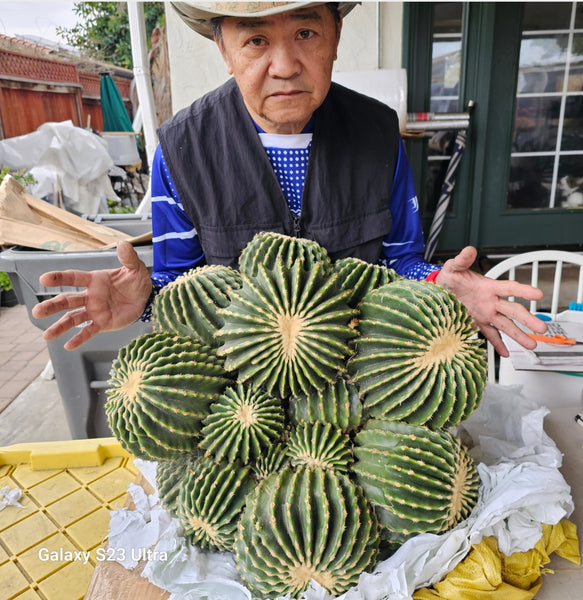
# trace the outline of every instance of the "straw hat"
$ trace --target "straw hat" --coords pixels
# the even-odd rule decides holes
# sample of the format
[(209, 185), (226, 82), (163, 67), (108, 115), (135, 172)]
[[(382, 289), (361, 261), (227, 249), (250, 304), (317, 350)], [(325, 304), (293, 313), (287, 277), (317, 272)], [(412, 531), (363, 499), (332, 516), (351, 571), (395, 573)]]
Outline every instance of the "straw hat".
[[(233, 1), (229, 2), (171, 2), (171, 4), (185, 23), (196, 32), (208, 38), (213, 39), (211, 19), (218, 17), (230, 16), (239, 17), (260, 17), (272, 15), (287, 11), (324, 4), (327, 2), (282, 2)], [(339, 13), (344, 16), (350, 12), (358, 2), (338, 2)]]

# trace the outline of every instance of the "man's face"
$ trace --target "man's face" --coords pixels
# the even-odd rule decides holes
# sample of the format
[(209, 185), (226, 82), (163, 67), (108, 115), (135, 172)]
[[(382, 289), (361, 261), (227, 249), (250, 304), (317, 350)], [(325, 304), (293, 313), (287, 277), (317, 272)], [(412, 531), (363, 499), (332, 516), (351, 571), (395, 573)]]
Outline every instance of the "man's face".
[(284, 134), (299, 133), (309, 121), (313, 112), (323, 101), (329, 90), (333, 63), (336, 58), (341, 25), (337, 25), (331, 12), (326, 6), (322, 5), (259, 18), (247, 18), (227, 17), (222, 21), (222, 41), (217, 42), (230, 74), (234, 76), (241, 91), (246, 107), (257, 124), (266, 132)]

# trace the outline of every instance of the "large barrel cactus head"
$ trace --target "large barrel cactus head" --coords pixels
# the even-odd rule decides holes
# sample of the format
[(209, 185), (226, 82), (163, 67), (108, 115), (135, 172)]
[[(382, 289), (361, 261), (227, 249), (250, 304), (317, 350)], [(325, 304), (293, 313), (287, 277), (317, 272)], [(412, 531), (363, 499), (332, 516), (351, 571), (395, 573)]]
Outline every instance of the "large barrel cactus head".
[(214, 334), (223, 324), (222, 318), (217, 314), (218, 309), (226, 307), (229, 303), (231, 290), (241, 288), (241, 279), (239, 273), (233, 269), (219, 265), (212, 265), (192, 269), (164, 287), (155, 298), (152, 308), (152, 319), (155, 330), (172, 332), (185, 336), (189, 336), (199, 339), (212, 346), (217, 344)]
[(273, 269), (281, 260), (287, 269), (297, 260), (301, 260), (307, 270), (318, 263), (322, 264), (325, 272), (329, 272), (333, 266), (325, 249), (314, 241), (303, 238), (293, 237), (273, 232), (260, 232), (247, 244), (240, 255), (239, 266), (241, 272), (252, 277), (257, 275), (258, 265), (262, 264), (266, 269)]
[(372, 418), (355, 439), (355, 452), (356, 461), (351, 468), (368, 501), (374, 506), (384, 538), (398, 544), (421, 532), (442, 533), (468, 517), (477, 502), (480, 480), (475, 465), (457, 438), (445, 431), (434, 431), (426, 427)]
[(231, 461), (238, 459), (245, 463), (254, 462), (268, 452), (273, 443), (279, 439), (284, 429), (285, 412), (280, 400), (260, 390), (239, 384), (227, 389), (210, 407), (210, 414), (205, 418), (200, 446), (219, 459)]
[(348, 292), (339, 292), (336, 287), (336, 277), (326, 275), (320, 263), (306, 270), (303, 260), (297, 259), (288, 269), (279, 258), (276, 267), (270, 270), (258, 264), (257, 277), (243, 276), (243, 287), (232, 294), (231, 304), (220, 312), (225, 324), (216, 334), (222, 343), (218, 350), (219, 354), (225, 356), (227, 369), (238, 370), (240, 382), (248, 381), (254, 386), (264, 386), (267, 391), (285, 397), (290, 393), (299, 394), (322, 388), (346, 369), (345, 361), (352, 351), (348, 342), (357, 335), (350, 323), (357, 312), (348, 307), (345, 301)]
[(256, 484), (249, 467), (244, 467), (237, 461), (230, 463), (225, 461), (217, 462), (213, 457), (202, 457), (192, 463), (180, 486), (176, 507), (177, 515), (187, 537), (203, 548), (231, 552), (233, 545), (239, 519), (249, 496)]
[(414, 424), (424, 424), (436, 428), (453, 426), (469, 416), (481, 400), (486, 378), (486, 359), (471, 318), (466, 308), (451, 293), (432, 283), (407, 280), (399, 280), (367, 293), (359, 306), (361, 313), (359, 325), (360, 337), (356, 343), (356, 355), (349, 363), (349, 368), (360, 390), (365, 415), (405, 421)]
[(311, 580), (315, 580), (331, 594), (339, 595), (357, 583), (360, 574), (374, 566), (378, 551), (378, 540), (376, 519), (361, 490), (345, 476), (332, 471), (306, 467), (295, 470), (288, 467), (262, 481), (249, 501), (240, 521), (235, 546), (235, 557), (238, 570), (252, 591), (260, 598), (273, 598), (289, 594), (296, 597), (307, 589)]
[(160, 332), (144, 335), (134, 340), (120, 350), (112, 365), (110, 376), (110, 387), (107, 391), (106, 413), (113, 433), (127, 451), (138, 457), (148, 459), (166, 459), (190, 452), (196, 447), (196, 437), (202, 426), (202, 421), (209, 413), (209, 405), (218, 398), (226, 386), (233, 383), (231, 376), (224, 368), (222, 359), (218, 358), (212, 348), (197, 340)]
[(339, 287), (344, 290), (350, 290), (351, 292), (348, 302), (351, 307), (356, 307), (367, 293), (372, 290), (392, 282), (401, 277), (392, 269), (379, 265), (375, 265), (353, 257), (348, 257), (335, 261), (333, 268), (334, 272), (339, 275)]

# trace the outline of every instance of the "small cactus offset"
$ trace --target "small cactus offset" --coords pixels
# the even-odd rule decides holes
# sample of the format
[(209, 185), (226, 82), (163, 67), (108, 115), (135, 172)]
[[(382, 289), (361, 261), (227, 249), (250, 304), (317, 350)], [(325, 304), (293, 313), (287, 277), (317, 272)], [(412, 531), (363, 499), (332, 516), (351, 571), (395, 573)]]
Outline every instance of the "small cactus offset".
[(250, 468), (242, 466), (237, 460), (233, 463), (217, 461), (211, 457), (202, 457), (193, 462), (181, 484), (176, 502), (178, 519), (184, 530), (186, 536), (190, 537), (195, 544), (207, 549), (231, 552), (240, 515), (255, 484)]
[(292, 466), (299, 467), (304, 465), (310, 467), (318, 467), (324, 469), (333, 469), (339, 472), (346, 472), (352, 461), (352, 451), (349, 437), (330, 423), (315, 422), (317, 423), (303, 423), (294, 428), (290, 434), (288, 445), (288, 453)]
[(292, 393), (297, 395), (322, 388), (346, 369), (345, 360), (352, 352), (348, 342), (357, 335), (350, 322), (357, 313), (348, 307), (345, 300), (349, 292), (337, 292), (335, 276), (326, 276), (320, 263), (306, 271), (303, 261), (297, 260), (287, 269), (279, 258), (276, 267), (269, 271), (259, 264), (257, 277), (251, 278), (243, 275), (243, 287), (232, 294), (231, 305), (219, 311), (226, 325), (216, 333), (222, 343), (217, 352), (226, 358), (226, 367), (231, 370), (238, 370), (240, 382), (247, 382), (256, 387), (262, 386), (270, 393), (277, 393), (283, 398)]
[(292, 423), (297, 425), (303, 422), (312, 423), (319, 421), (325, 423), (329, 423), (343, 430), (355, 429), (362, 422), (362, 405), (356, 385), (339, 376), (335, 381), (327, 385), (321, 390), (316, 390), (306, 395), (294, 396), (290, 397), (288, 413)]
[(259, 264), (268, 269), (274, 269), (280, 260), (286, 268), (290, 268), (296, 260), (301, 260), (304, 267), (309, 270), (317, 263), (322, 264), (325, 272), (330, 272), (332, 268), (332, 263), (325, 249), (315, 242), (307, 239), (288, 236), (273, 232), (260, 232), (247, 244), (240, 255), (239, 264), (240, 272), (254, 278), (257, 274)]
[(279, 400), (262, 391), (239, 384), (226, 390), (210, 407), (210, 413), (203, 422), (201, 448), (214, 455), (217, 460), (225, 459), (231, 462), (238, 458), (245, 464), (255, 461), (266, 453), (270, 447), (281, 435), (284, 429), (285, 414)]
[(373, 418), (356, 436), (354, 453), (356, 460), (351, 469), (369, 502), (374, 506), (383, 537), (393, 542), (401, 543), (419, 532), (443, 533), (468, 517), (477, 502), (480, 480), (476, 467), (458, 439), (446, 431), (435, 431), (426, 427)]
[(330, 594), (339, 595), (357, 583), (360, 574), (374, 566), (378, 552), (377, 522), (374, 513), (366, 501), (361, 490), (344, 475), (328, 470), (304, 467), (297, 470), (288, 468), (273, 474), (261, 482), (250, 499), (239, 523), (235, 546), (235, 555), (237, 567), (242, 577), (256, 596), (265, 599), (290, 594), (295, 598), (307, 589), (311, 580), (315, 580)]
[(233, 269), (219, 265), (196, 267), (164, 287), (156, 297), (152, 306), (152, 319), (155, 330), (172, 332), (185, 336), (192, 336), (212, 346), (218, 345), (214, 334), (224, 323), (217, 313), (217, 309), (226, 307), (230, 302), (230, 292), (241, 287), (241, 281), (239, 273)]
[(265, 479), (270, 475), (279, 471), (288, 466), (290, 462), (290, 458), (287, 452), (287, 447), (285, 442), (279, 442), (271, 447), (269, 451), (264, 455), (258, 458), (255, 462), (250, 465), (258, 481)]
[(196, 436), (202, 427), (202, 421), (209, 413), (209, 406), (233, 380), (224, 368), (222, 359), (218, 358), (210, 347), (194, 339), (159, 332), (147, 334), (138, 338), (120, 350), (112, 366), (110, 377), (110, 387), (107, 392), (106, 412), (111, 430), (125, 449), (138, 457), (148, 459), (166, 459), (190, 452), (196, 448)]
[(364, 415), (404, 421), (414, 424), (425, 424), (434, 428), (451, 427), (468, 417), (480, 402), (485, 384), (486, 359), (471, 318), (464, 306), (449, 292), (432, 283), (403, 280), (391, 283), (368, 293), (359, 306), (361, 313), (359, 324), (360, 337), (356, 342), (356, 355), (349, 361), (349, 369), (360, 390)]
[(348, 300), (349, 306), (356, 307), (368, 292), (398, 279), (402, 279), (394, 270), (380, 265), (374, 265), (360, 259), (350, 257), (337, 260), (334, 264), (333, 271), (339, 275), (339, 287), (343, 290), (350, 290), (351, 294)]

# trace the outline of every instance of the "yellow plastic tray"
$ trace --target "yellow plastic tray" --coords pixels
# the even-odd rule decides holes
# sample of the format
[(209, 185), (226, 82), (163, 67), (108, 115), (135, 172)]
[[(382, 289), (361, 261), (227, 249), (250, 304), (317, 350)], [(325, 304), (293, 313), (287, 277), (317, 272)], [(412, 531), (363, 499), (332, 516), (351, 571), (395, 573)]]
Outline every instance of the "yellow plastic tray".
[(0, 487), (18, 488), (24, 493), (21, 502), (23, 508), (9, 506), (0, 511), (0, 600), (81, 600), (86, 593), (95, 565), (103, 559), (101, 545), (108, 533), (110, 516), (108, 511), (123, 507), (128, 485), (135, 480), (138, 471), (133, 464), (133, 457), (123, 450), (114, 437), (100, 439), (13, 445), (0, 449)]

